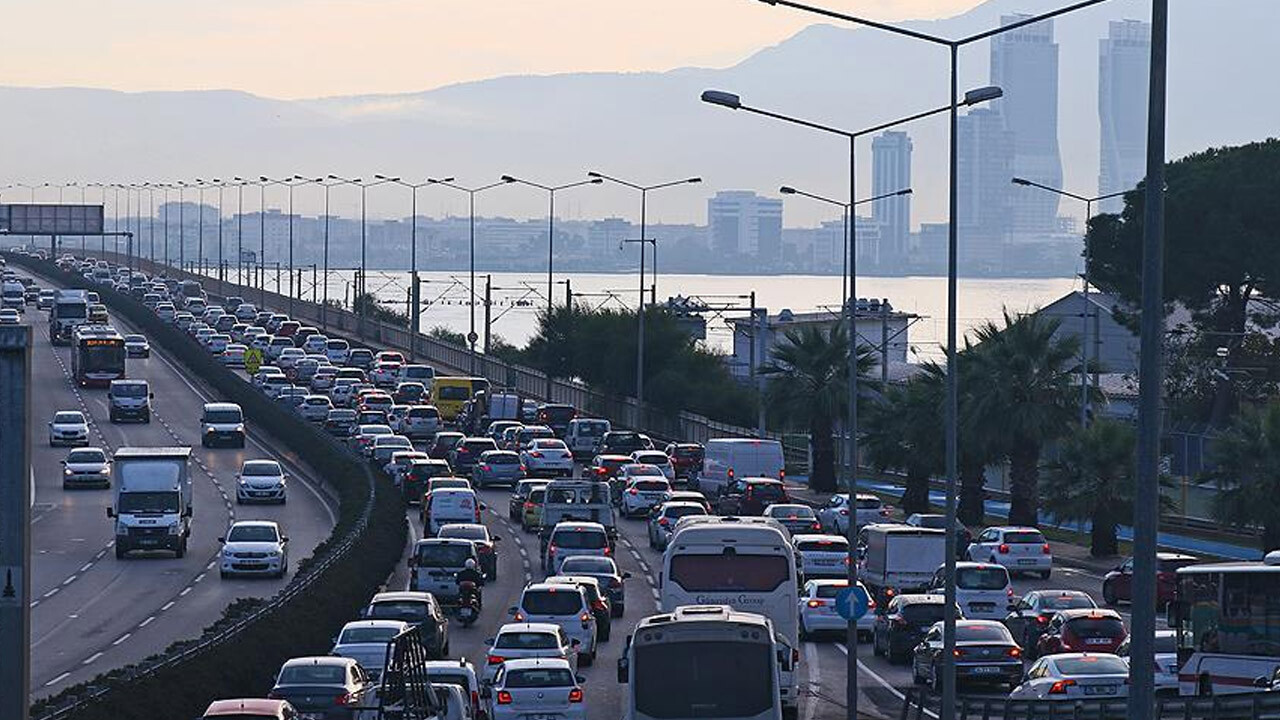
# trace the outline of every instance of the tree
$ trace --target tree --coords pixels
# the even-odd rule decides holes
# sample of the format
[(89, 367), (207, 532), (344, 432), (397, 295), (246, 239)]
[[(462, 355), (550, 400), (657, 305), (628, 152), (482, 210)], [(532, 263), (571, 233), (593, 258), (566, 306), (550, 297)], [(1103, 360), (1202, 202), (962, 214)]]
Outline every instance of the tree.
[(881, 472), (891, 468), (901, 470), (905, 475), (904, 493), (901, 502), (905, 515), (928, 512), (929, 481), (933, 475), (942, 471), (943, 429), (940, 411), (943, 399), (942, 384), (937, 381), (940, 375), (926, 374), (884, 389), (883, 396), (876, 402), (870, 404), (861, 426), (867, 463)]
[[(820, 492), (832, 492), (836, 490), (834, 433), (835, 423), (846, 415), (849, 341), (842, 324), (834, 324), (828, 331), (818, 326), (808, 325), (787, 329), (783, 340), (771, 350), (771, 358), (759, 371), (770, 377), (765, 398), (770, 408), (787, 417), (805, 420), (813, 443), (813, 463), (809, 480), (811, 489)], [(875, 362), (869, 348), (859, 347), (858, 370), (861, 379)]]
[(1280, 547), (1280, 400), (1273, 400), (1262, 406), (1245, 406), (1225, 432), (1211, 446), (1210, 456), (1214, 467), (1207, 477), (1216, 480), (1220, 491), (1214, 505), (1214, 513), (1223, 523), (1235, 526), (1255, 525), (1262, 528), (1261, 548), (1264, 552)]
[(1038, 479), (1041, 454), (1046, 443), (1061, 436), (1078, 416), (1079, 339), (1074, 336), (1054, 338), (1061, 321), (1038, 314), (1012, 315), (1006, 310), (1003, 314), (1003, 328), (988, 320), (975, 331), (973, 379), (968, 384), (972, 389), (972, 404), (964, 422), (982, 427), (984, 435), (998, 440), (1000, 450), (1010, 461), (1011, 504), (1009, 519), (1010, 524), (1034, 526), (1038, 523), (1039, 496)]
[(1115, 556), (1118, 551), (1117, 526), (1132, 519), (1136, 468), (1135, 433), (1131, 425), (1110, 419), (1099, 419), (1083, 430), (1078, 429), (1062, 443), (1058, 460), (1050, 465), (1041, 486), (1044, 508), (1058, 520), (1069, 522), (1091, 522), (1090, 554), (1095, 557)]

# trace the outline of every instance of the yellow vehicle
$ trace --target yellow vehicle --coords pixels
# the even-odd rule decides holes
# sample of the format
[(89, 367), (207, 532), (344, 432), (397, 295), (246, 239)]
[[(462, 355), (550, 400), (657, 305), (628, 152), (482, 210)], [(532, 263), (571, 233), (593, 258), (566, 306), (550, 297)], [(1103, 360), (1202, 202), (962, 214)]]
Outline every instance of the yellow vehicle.
[(483, 390), (488, 390), (489, 383), (485, 378), (462, 377), (436, 377), (431, 389), (433, 403), (444, 421), (451, 422), (456, 420), (465, 403), (469, 401), (476, 392)]
[(524, 502), (521, 523), (522, 529), (527, 532), (535, 532), (541, 528), (546, 494), (546, 486), (540, 486), (532, 489), (527, 500)]

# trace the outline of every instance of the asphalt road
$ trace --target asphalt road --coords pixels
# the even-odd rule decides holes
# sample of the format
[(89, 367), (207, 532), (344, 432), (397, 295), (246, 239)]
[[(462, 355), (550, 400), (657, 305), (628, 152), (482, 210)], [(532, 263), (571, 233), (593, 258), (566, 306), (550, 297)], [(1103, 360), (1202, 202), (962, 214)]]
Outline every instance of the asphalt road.
[[(334, 523), (336, 503), (315, 488), (297, 458), (284, 458), (269, 450), (270, 442), (250, 426), (250, 441), (245, 449), (202, 449), (199, 442), (199, 416), (211, 393), (190, 381), (157, 351), (148, 359), (129, 359), (128, 376), (149, 380), (155, 397), (151, 424), (110, 424), (104, 389), (74, 389), (69, 376), (69, 349), (48, 344), (45, 313), (29, 305), (23, 321), (34, 325), (32, 442), (34, 495), (32, 527), (33, 566), (32, 695), (37, 698), (162, 651), (175, 640), (194, 637), (237, 598), (273, 596), (288, 580), (256, 579), (219, 580), (214, 563), (221, 546), (217, 541), (232, 519), (276, 519), (290, 536), (290, 555), (293, 568), (327, 537)], [(134, 554), (122, 561), (114, 558), (112, 525), (104, 510), (112, 501), (111, 490), (63, 490), (61, 461), (69, 450), (48, 447), (46, 422), (61, 409), (81, 409), (91, 420), (91, 443), (110, 451), (123, 446), (192, 446), (194, 494), (193, 532), (187, 556), (179, 561), (168, 554)], [(283, 506), (235, 506), (234, 477), (244, 460), (265, 457), (286, 461), (291, 478), (289, 502)], [(114, 322), (123, 333), (129, 328)]]

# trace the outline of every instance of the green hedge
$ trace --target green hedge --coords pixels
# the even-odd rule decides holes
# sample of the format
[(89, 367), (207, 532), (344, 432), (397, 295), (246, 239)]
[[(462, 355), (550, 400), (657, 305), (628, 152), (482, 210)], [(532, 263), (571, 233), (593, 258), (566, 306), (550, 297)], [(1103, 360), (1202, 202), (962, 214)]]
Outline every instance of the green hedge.
[[(241, 404), (249, 424), (270, 429), (271, 436), (309, 465), (340, 498), (339, 520), (329, 539), (317, 547), (312, 557), (297, 565), (294, 582), (267, 611), (227, 636), (253, 605), (238, 615), (231, 611), (204, 631), (201, 639), (227, 638), (204, 649), (190, 649), (199, 642), (179, 642), (164, 655), (135, 666), (112, 672), (33, 706), (33, 717), (75, 720), (143, 720), (199, 717), (214, 698), (265, 697), (281, 664), (291, 657), (328, 653), (333, 635), (379, 590), (398, 562), (408, 535), (404, 503), (387, 480), (375, 477), (369, 466), (324, 432), (268, 398), (219, 363), (190, 336), (157, 318), (148, 308), (125, 294), (94, 286), (114, 314), (129, 321), (187, 372), (202, 379), (223, 399)], [(85, 287), (83, 277), (63, 272), (51, 263), (16, 257), (14, 261), (69, 287)], [(298, 581), (349, 540), (346, 552), (322, 569), (305, 590), (299, 591)], [(367, 516), (363, 531), (351, 536)]]

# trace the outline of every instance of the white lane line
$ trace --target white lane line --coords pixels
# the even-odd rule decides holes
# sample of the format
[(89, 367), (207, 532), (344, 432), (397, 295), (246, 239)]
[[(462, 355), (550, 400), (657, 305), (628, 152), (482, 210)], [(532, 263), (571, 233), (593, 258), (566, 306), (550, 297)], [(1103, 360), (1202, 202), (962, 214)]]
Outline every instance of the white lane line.
[(659, 591), (655, 588), (651, 588), (651, 593), (655, 601), (660, 603), (661, 597)]
[(59, 683), (66, 679), (70, 676), (70, 672), (64, 672), (46, 683), (45, 682), (45, 687), (50, 687)]
[(82, 661), (82, 665), (88, 665), (100, 658), (104, 654), (101, 652), (97, 652)]
[(813, 720), (818, 708), (817, 695), (821, 688), (821, 682), (820, 665), (816, 645), (811, 642), (804, 643), (805, 661), (808, 677), (808, 691), (800, 697), (803, 704), (803, 720)]
[(73, 574), (64, 580), (60, 585), (64, 586), (68, 585), (73, 582), (78, 578), (78, 574)]
[(179, 593), (179, 597), (183, 597), (192, 591), (192, 586), (187, 586)]
[[(90, 562), (81, 567), (80, 572), (85, 572), (92, 568), (93, 564), (94, 563)], [(99, 557), (101, 556), (100, 554)]]
[(149, 616), (137, 626), (141, 628), (145, 627), (155, 620), (155, 615)]
[(160, 612), (165, 612), (172, 608), (175, 603), (176, 602), (171, 600), (166, 603), (160, 608)]
[(216, 560), (212, 560), (206, 565), (206, 570), (211, 570), (216, 566), (217, 562)]
[(51, 597), (56, 594), (61, 589), (56, 587), (43, 594), (42, 599), (47, 599)]
[(131, 632), (127, 632), (115, 640), (112, 644), (113, 646), (117, 646), (124, 642), (130, 638), (132, 634)]
[[(906, 696), (860, 660), (858, 662), (859, 672), (865, 674), (878, 684), (887, 690), (900, 700), (906, 702)], [(848, 656), (848, 651), (846, 647), (843, 643), (838, 643), (834, 646), (842, 653)], [(937, 719), (939, 715), (925, 708), (924, 713), (930, 717)]]
[(200, 572), (195, 578), (193, 582), (199, 582), (205, 578), (206, 572)]

